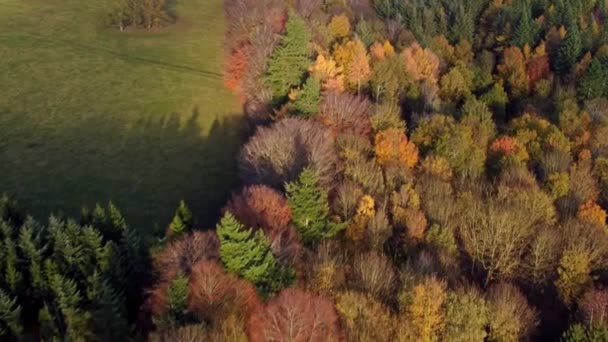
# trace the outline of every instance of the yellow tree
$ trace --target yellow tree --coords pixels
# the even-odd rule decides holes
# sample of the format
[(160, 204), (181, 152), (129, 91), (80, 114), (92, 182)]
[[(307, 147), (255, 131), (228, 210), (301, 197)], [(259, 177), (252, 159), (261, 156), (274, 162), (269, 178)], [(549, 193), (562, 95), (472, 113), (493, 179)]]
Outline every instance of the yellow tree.
[(408, 140), (407, 136), (400, 130), (396, 128), (390, 128), (380, 132), (375, 137), (375, 143), (374, 150), (378, 161), (381, 165), (385, 166), (393, 163), (401, 167), (411, 169), (418, 163), (419, 155), (418, 149), (414, 143)]
[(431, 50), (422, 48), (418, 43), (415, 43), (402, 51), (402, 56), (405, 62), (406, 68), (408, 72), (415, 81), (421, 81), (426, 80), (436, 84), (438, 80), (439, 76), (440, 60)]
[(444, 328), (444, 310), (443, 306), (446, 299), (446, 283), (433, 277), (428, 277), (414, 287), (407, 293), (401, 293), (399, 298), (403, 311), (398, 328), (399, 332), (398, 336), (400, 341), (414, 341), (427, 342), (436, 341)]
[(364, 44), (359, 38), (356, 38), (352, 47), (352, 59), (345, 66), (345, 76), (347, 85), (352, 88), (356, 88), (359, 93), (361, 88), (361, 87), (370, 80), (372, 74), (370, 66), (370, 59)]
[(500, 76), (506, 84), (512, 98), (520, 98), (527, 95), (529, 92), (529, 83), (526, 70), (526, 65), (524, 55), (520, 48), (516, 47), (506, 48), (503, 54), (503, 61), (497, 68)]

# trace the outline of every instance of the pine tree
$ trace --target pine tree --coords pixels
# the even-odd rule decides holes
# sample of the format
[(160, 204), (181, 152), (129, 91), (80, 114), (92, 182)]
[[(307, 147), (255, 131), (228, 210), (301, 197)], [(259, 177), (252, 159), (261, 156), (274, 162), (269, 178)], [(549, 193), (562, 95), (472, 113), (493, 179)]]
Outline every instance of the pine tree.
[(308, 46), (311, 39), (311, 35), (306, 25), (306, 22), (294, 12), (290, 12), (289, 18), (286, 25), (286, 34), (282, 36), (280, 44), (273, 53), (269, 60), (268, 69), (263, 81), (272, 91), (276, 99), (283, 99), (288, 93), (291, 88), (300, 85), (307, 70), (311, 62), (308, 56)]
[(565, 38), (562, 42), (557, 53), (555, 64), (556, 71), (563, 75), (567, 74), (575, 64), (582, 52), (582, 42), (578, 28), (576, 24), (570, 25)]
[(271, 251), (269, 243), (262, 230), (258, 230), (254, 235), (251, 229), (247, 229), (240, 223), (235, 218), (231, 213), (227, 212), (221, 220), (216, 229), (220, 242), (220, 256), (223, 263), (227, 270), (239, 275), (255, 284), (262, 293), (270, 293), (279, 290), (281, 286), (292, 281), (292, 277), (291, 270), (280, 267)]
[(169, 227), (169, 231), (170, 235), (177, 235), (190, 230), (193, 226), (193, 220), (192, 213), (183, 200), (181, 200), (179, 206)]
[(594, 59), (584, 73), (579, 81), (578, 88), (578, 93), (579, 99), (583, 101), (593, 99), (602, 96), (605, 90), (605, 79), (607, 75), (604, 71), (602, 64), (598, 58), (594, 58)]
[(313, 244), (324, 238), (332, 237), (345, 226), (337, 224), (328, 221), (329, 210), (328, 199), (328, 192), (320, 186), (316, 174), (312, 170), (307, 168), (302, 171), (296, 181), (291, 183), (286, 184), (287, 195), (293, 216), (293, 221), (301, 236), (304, 242), (308, 244)]
[(296, 99), (293, 104), (293, 110), (301, 116), (308, 117), (318, 112), (321, 99), (320, 90), (321, 92), (321, 85), (318, 77), (310, 76), (305, 83), (302, 89), (298, 94)]

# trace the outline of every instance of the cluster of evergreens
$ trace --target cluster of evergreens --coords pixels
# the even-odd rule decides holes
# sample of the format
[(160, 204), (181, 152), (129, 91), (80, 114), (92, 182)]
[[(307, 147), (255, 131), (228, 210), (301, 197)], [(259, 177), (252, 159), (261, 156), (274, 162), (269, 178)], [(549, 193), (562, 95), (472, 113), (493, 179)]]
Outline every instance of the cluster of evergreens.
[(229, 27), (226, 37), (225, 84), (241, 98), (252, 133), (238, 156), (242, 185), (227, 202), (215, 227), (198, 227), (185, 203), (181, 203), (163, 238), (138, 237), (113, 206), (83, 212), (80, 221), (52, 217), (46, 227), (22, 216), (8, 198), (0, 201), (0, 332), (6, 336), (103, 340), (137, 335), (160, 341), (505, 341), (528, 340), (608, 341), (608, 147), (608, 8), (605, 0), (227, 0), (226, 11)]

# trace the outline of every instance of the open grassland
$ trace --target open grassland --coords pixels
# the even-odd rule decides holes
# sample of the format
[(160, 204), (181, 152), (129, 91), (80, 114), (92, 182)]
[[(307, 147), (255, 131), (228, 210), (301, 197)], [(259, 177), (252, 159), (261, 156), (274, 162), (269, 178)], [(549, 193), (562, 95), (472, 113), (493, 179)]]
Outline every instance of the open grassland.
[(0, 191), (16, 195), (22, 205), (42, 220), (50, 211), (73, 215), (83, 206), (111, 200), (122, 209), (128, 220), (146, 229), (164, 228), (181, 198), (185, 199), (203, 225), (212, 220), (235, 181), (235, 156), (240, 140), (239, 109), (235, 100), (222, 86), (222, 40), (224, 29), (222, 0), (195, 0), (179, 1), (175, 9), (179, 19), (175, 25), (156, 32), (122, 32), (104, 27), (103, 19), (108, 5), (106, 0), (87, 1), (75, 0), (0, 0)]

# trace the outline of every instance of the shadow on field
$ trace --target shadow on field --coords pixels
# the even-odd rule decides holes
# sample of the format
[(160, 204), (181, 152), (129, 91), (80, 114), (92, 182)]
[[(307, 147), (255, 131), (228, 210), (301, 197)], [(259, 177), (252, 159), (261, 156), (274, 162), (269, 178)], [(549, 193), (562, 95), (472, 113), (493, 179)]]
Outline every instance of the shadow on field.
[[(216, 222), (220, 209), (237, 182), (236, 157), (243, 135), (242, 117), (234, 115), (216, 119), (209, 129), (201, 129), (199, 123), (199, 110), (194, 108), (189, 116), (172, 114), (161, 117), (142, 119), (128, 127), (124, 120), (94, 118), (59, 132), (33, 132), (29, 140), (7, 144), (5, 154), (0, 147), (0, 174), (7, 176), (0, 183), (0, 192), (7, 190), (17, 196), (23, 207), (43, 221), (50, 212), (59, 212), (69, 215), (77, 215), (82, 205), (93, 206), (96, 202), (105, 203), (111, 200), (122, 210), (128, 222), (148, 232), (164, 230), (180, 200), (184, 199), (193, 211), (198, 225), (205, 228), (210, 227)], [(201, 135), (201, 131), (209, 133), (205, 136)]]

